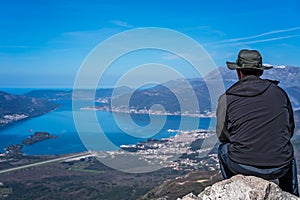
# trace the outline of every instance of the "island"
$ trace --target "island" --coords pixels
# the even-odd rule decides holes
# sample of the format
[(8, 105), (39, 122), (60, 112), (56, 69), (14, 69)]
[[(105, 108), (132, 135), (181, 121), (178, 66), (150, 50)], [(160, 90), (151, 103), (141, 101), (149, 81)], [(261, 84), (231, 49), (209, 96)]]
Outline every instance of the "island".
[(49, 139), (53, 138), (57, 138), (59, 136), (55, 135), (51, 135), (50, 133), (46, 132), (35, 132), (33, 135), (29, 136), (29, 138), (23, 140), (22, 143), (22, 144), (27, 145), (31, 145), (38, 142)]

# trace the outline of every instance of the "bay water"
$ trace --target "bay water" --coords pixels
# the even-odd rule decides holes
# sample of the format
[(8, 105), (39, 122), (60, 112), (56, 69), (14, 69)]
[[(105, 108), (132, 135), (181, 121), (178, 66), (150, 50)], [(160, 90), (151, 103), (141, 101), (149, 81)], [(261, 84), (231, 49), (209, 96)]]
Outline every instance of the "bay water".
[[(24, 146), (23, 149), (24, 153), (28, 155), (52, 155), (63, 154), (86, 151), (86, 149), (77, 132), (73, 118), (73, 111), (78, 112), (95, 112), (93, 111), (81, 110), (78, 108), (72, 109), (72, 101), (68, 100), (57, 101), (61, 106), (55, 110), (44, 115), (18, 122), (12, 124), (0, 129), (0, 152), (4, 152), (5, 147), (15, 144), (21, 144), (23, 140), (38, 131), (48, 132), (53, 135), (57, 135), (58, 137), (54, 139), (48, 139), (29, 146)], [(115, 121), (112, 112), (95, 111), (96, 114), (99, 121), (104, 120), (106, 121), (100, 125), (104, 131), (107, 138), (117, 146), (124, 145), (135, 144), (139, 142), (147, 140), (147, 138), (142, 138), (134, 137), (122, 131)], [(169, 130), (178, 130), (180, 126), (180, 122), (183, 116), (166, 116), (168, 117), (164, 125), (158, 133), (151, 138), (159, 139), (171, 137), (178, 132)], [(141, 125), (147, 125), (149, 122), (149, 116), (147, 115), (136, 114), (133, 117), (135, 123)], [(208, 129), (212, 118), (200, 118), (198, 126), (199, 129)], [(79, 123), (88, 123), (90, 119), (84, 119), (86, 120)], [(82, 101), (82, 106), (83, 108), (86, 102)], [(159, 120), (160, 116), (152, 116)], [(184, 116), (188, 120), (192, 117)]]

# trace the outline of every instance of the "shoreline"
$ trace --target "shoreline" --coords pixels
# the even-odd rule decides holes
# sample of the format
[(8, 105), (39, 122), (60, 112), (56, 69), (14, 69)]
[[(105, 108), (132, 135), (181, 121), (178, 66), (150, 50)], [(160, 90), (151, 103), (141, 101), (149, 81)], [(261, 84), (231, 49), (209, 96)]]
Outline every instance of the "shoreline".
[(166, 116), (183, 116), (187, 117), (206, 118), (216, 118), (215, 113), (211, 112), (203, 113), (199, 114), (195, 113), (175, 113), (165, 112), (146, 110), (140, 110), (138, 111), (134, 109), (121, 109), (119, 108), (111, 109), (107, 107), (91, 106), (87, 106), (89, 107), (83, 107), (79, 109), (82, 111), (88, 110), (91, 111), (98, 111), (116, 113), (123, 113), (141, 115), (147, 115)]
[(5, 124), (0, 125), (0, 131), (4, 129), (15, 125), (19, 122), (23, 122), (31, 119), (37, 117), (39, 117), (54, 111), (58, 109), (58, 108), (62, 106), (59, 104), (57, 104), (58, 106), (48, 111), (37, 115), (29, 116), (27, 114), (27, 117), (18, 119), (19, 120), (14, 120), (9, 122)]

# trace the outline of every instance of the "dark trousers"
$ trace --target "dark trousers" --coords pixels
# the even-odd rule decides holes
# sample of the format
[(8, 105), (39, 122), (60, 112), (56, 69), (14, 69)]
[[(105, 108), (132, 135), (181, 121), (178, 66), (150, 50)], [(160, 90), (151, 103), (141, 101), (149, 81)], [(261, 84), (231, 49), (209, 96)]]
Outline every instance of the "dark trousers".
[(228, 157), (228, 144), (224, 143), (219, 145), (218, 154), (219, 159), (221, 172), (224, 178), (227, 179), (237, 174), (250, 175), (260, 177), (267, 180), (272, 180), (279, 179), (279, 186), (282, 190), (293, 194), (299, 198), (298, 184), (297, 175), (297, 168), (295, 159), (293, 159), (289, 165), (281, 167), (271, 168), (260, 168), (252, 166), (240, 164), (233, 161)]

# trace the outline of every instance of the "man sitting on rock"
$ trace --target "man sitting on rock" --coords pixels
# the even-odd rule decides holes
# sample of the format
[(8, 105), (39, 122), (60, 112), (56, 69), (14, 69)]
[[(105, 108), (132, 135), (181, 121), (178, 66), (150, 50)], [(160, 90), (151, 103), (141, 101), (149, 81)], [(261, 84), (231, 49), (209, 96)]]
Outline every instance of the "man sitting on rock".
[(229, 88), (219, 99), (217, 113), (217, 125), (216, 130), (221, 143), (218, 153), (220, 164), (221, 172), (225, 180), (237, 174), (252, 175), (269, 180), (279, 179), (279, 185), (283, 190), (299, 196), (298, 187), (296, 163), (294, 155), (293, 147), (290, 140), (293, 135), (295, 124), (294, 126), (293, 110), (288, 96), (284, 90), (278, 86), (278, 81), (265, 80), (260, 78), (264, 71), (273, 67), (263, 65), (261, 54), (255, 50), (247, 50), (245, 49), (240, 51), (236, 62), (227, 62), (227, 67), (231, 70), (236, 70), (239, 81)]

